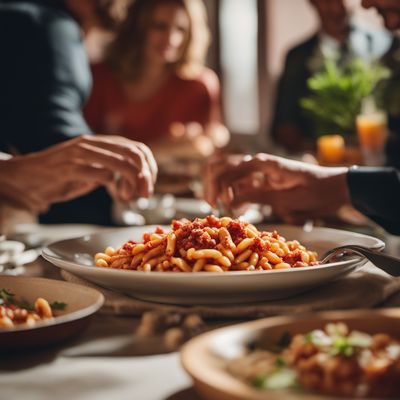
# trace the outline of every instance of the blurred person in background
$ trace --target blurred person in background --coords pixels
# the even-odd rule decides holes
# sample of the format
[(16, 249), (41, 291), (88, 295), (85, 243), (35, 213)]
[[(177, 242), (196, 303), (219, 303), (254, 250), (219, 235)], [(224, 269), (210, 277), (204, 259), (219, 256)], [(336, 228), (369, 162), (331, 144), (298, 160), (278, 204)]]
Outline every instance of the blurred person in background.
[[(324, 167), (266, 154), (259, 154), (255, 156), (244, 156), (234, 159), (218, 160), (209, 164), (205, 176), (205, 198), (212, 206), (217, 206), (218, 201), (229, 207), (237, 207), (249, 203), (267, 204), (271, 206), (275, 215), (289, 223), (304, 223), (307, 219), (330, 216), (343, 206), (349, 204), (393, 234), (400, 235), (400, 171), (393, 167)], [(387, 28), (393, 30), (400, 29), (400, 0), (363, 0), (362, 5), (367, 8), (374, 6), (383, 17)]]
[[(272, 136), (274, 141), (290, 153), (297, 153), (315, 150), (315, 142), (317, 135), (317, 128), (314, 121), (300, 105), (300, 100), (311, 93), (307, 82), (310, 77), (323, 70), (325, 60), (334, 60), (339, 66), (343, 66), (352, 61), (360, 58), (367, 62), (378, 60), (392, 71), (392, 77), (387, 87), (400, 86), (400, 40), (389, 32), (360, 19), (350, 13), (345, 0), (308, 0), (318, 15), (320, 26), (318, 31), (308, 39), (289, 50), (286, 57), (283, 71), (278, 83), (272, 127)], [(384, 93), (384, 102), (393, 106), (389, 113), (389, 126), (395, 130), (400, 121), (400, 113), (399, 98), (389, 93)]]
[[(0, 45), (3, 60), (0, 64), (0, 108), (2, 127), (0, 150), (16, 157), (3, 162), (1, 182), (10, 189), (7, 197), (3, 188), (1, 197), (10, 199), (18, 193), (31, 190), (24, 201), (29, 203), (30, 195), (38, 197), (31, 209), (43, 211), (52, 203), (73, 198), (81, 194), (92, 192), (88, 195), (67, 203), (54, 205), (42, 218), (42, 222), (77, 222), (111, 224), (110, 198), (105, 189), (91, 190), (105, 184), (116, 197), (126, 201), (138, 195), (148, 196), (152, 193), (157, 168), (151, 152), (145, 145), (119, 136), (72, 139), (91, 132), (82, 116), (82, 108), (91, 88), (91, 76), (84, 47), (81, 41), (83, 34), (96, 25), (114, 28), (123, 15), (122, 0), (12, 0), (0, 0)], [(110, 184), (110, 174), (115, 173), (120, 177), (118, 185)], [(64, 147), (51, 147), (48, 152), (35, 152), (68, 140)], [(13, 180), (9, 183), (5, 170)]]
[(188, 166), (183, 161), (201, 160), (213, 153), (214, 149), (226, 145), (229, 139), (229, 134), (222, 121), (220, 91), (219, 81), (215, 73), (204, 65), (210, 39), (210, 35), (207, 24), (205, 7), (202, 0), (135, 0), (129, 9), (128, 15), (106, 53), (104, 62), (93, 67), (94, 84), (92, 93), (85, 109), (85, 116), (92, 129), (98, 132), (117, 132), (129, 138), (146, 143), (152, 150), (158, 163), (172, 171), (180, 166), (175, 161), (182, 161), (183, 173), (190, 173)]

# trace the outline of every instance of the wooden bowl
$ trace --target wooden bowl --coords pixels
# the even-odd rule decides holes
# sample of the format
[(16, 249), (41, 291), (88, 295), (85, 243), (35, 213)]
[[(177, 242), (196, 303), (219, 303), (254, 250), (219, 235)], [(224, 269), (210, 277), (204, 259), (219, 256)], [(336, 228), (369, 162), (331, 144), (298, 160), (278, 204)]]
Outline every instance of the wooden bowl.
[(11, 329), (0, 329), (0, 351), (5, 352), (34, 348), (45, 347), (62, 341), (77, 335), (88, 325), (90, 318), (102, 305), (104, 301), (103, 295), (94, 289), (62, 281), (41, 278), (23, 277), (0, 276), (0, 289), (5, 289), (15, 295), (17, 299), (24, 299), (33, 304), (37, 298), (41, 297), (51, 303), (56, 301), (66, 303), (65, 310), (57, 312), (56, 317), (48, 320), (39, 321), (33, 326), (17, 326)]
[(372, 334), (379, 333), (387, 333), (400, 339), (400, 307), (391, 309), (338, 311), (308, 314), (297, 316), (287, 316), (268, 318), (235, 325), (205, 333), (189, 341), (183, 348), (181, 352), (181, 360), (184, 368), (193, 379), (195, 388), (203, 398), (213, 400), (260, 400), (325, 399), (329, 397), (307, 393), (301, 394), (290, 390), (266, 391), (257, 390), (234, 376), (227, 370), (228, 361), (240, 356), (245, 351), (248, 344), (254, 341), (264, 343), (268, 342), (276, 343), (284, 332), (288, 332), (292, 334), (305, 333), (315, 329), (321, 329), (329, 322), (345, 322), (351, 330), (355, 329)]

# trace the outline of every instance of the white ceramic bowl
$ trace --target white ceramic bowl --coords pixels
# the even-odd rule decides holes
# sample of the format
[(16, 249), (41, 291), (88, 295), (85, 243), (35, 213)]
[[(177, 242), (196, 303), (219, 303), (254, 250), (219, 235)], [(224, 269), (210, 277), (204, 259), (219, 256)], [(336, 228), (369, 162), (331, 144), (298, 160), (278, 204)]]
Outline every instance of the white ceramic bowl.
[[(319, 266), (307, 267), (285, 270), (257, 271), (253, 272), (243, 271), (216, 273), (199, 272), (195, 273), (154, 272), (150, 273), (94, 267), (93, 257), (95, 253), (103, 251), (108, 246), (119, 247), (129, 239), (140, 241), (144, 232), (153, 231), (154, 227), (147, 226), (119, 229), (114, 231), (88, 235), (78, 238), (59, 241), (48, 245), (43, 251), (43, 257), (58, 267), (103, 287), (116, 290), (144, 300), (174, 304), (221, 304), (238, 303), (285, 298), (327, 283), (354, 270), (366, 262), (358, 257), (343, 261)], [(385, 245), (381, 240), (368, 236), (350, 232), (324, 228), (315, 228), (310, 232), (305, 232), (301, 227), (287, 226), (270, 227), (266, 226), (258, 228), (269, 230), (275, 229), (287, 239), (297, 239), (311, 250), (315, 250), (321, 255), (329, 249), (346, 244), (358, 244), (381, 250)]]

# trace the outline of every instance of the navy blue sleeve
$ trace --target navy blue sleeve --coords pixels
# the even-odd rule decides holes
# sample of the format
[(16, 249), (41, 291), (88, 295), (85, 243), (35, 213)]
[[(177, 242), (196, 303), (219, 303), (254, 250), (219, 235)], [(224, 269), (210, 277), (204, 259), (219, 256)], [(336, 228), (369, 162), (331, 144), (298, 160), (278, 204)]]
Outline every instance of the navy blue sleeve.
[(34, 10), (15, 7), (0, 8), (0, 50), (2, 55), (0, 65), (0, 108), (1, 150), (6, 151), (13, 149), (21, 153), (26, 153), (42, 149), (70, 138), (90, 132), (84, 120), (81, 110), (90, 88), (91, 80), (86, 55), (81, 42), (79, 27), (70, 16), (58, 10), (51, 10), (45, 13)]
[(317, 38), (314, 36), (300, 45), (292, 49), (287, 53), (283, 71), (278, 81), (274, 110), (272, 126), (272, 136), (277, 141), (278, 128), (281, 124), (288, 123), (296, 125), (302, 132), (306, 136), (311, 136), (313, 131), (309, 127), (309, 122), (300, 105), (300, 100), (309, 93), (307, 81), (311, 75), (308, 64), (309, 60), (318, 44)]
[(380, 225), (390, 233), (400, 235), (400, 173), (397, 169), (393, 168), (351, 167), (347, 175), (348, 185), (353, 206), (358, 210)]

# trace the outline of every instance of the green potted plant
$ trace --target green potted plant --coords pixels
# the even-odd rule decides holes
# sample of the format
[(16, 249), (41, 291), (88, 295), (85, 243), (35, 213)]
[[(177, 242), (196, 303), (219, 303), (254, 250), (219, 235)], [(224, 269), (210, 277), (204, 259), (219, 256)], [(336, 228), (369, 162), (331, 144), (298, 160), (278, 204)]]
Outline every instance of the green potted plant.
[(319, 136), (335, 132), (345, 135), (349, 135), (355, 133), (355, 123), (356, 117), (360, 112), (363, 100), (367, 97), (373, 97), (377, 105), (381, 106), (385, 83), (391, 75), (389, 70), (381, 64), (377, 62), (368, 63), (360, 59), (356, 59), (343, 66), (338, 66), (336, 62), (332, 60), (327, 60), (322, 71), (317, 73), (310, 78), (307, 83), (310, 90), (310, 95), (302, 99), (300, 103), (303, 108), (310, 114), (314, 121), (317, 135)]

